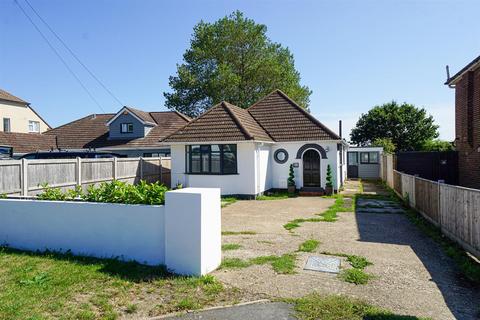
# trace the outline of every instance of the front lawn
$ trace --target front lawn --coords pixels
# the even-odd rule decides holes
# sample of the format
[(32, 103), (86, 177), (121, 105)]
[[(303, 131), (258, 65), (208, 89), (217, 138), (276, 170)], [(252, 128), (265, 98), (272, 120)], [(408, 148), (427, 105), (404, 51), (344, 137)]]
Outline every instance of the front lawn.
[(0, 248), (0, 319), (45, 319), (49, 318), (72, 319), (115, 319), (125, 314), (132, 314), (138, 317), (148, 317), (186, 309), (196, 309), (215, 304), (231, 304), (241, 300), (240, 292), (235, 289), (226, 288), (212, 276), (196, 277), (181, 277), (170, 274), (161, 267), (151, 267), (132, 262), (127, 263), (112, 259), (100, 259), (74, 256), (69, 254), (47, 253), (43, 254), (19, 251), (7, 248)]

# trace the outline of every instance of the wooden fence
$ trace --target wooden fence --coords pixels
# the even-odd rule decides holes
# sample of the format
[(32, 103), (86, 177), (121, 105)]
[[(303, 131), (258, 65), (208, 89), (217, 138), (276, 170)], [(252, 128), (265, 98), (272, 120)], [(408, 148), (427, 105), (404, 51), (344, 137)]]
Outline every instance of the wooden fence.
[(159, 157), (161, 158), (133, 158), (77, 159), (19, 160), (0, 160), (0, 194), (23, 196), (33, 196), (43, 191), (42, 184), (46, 183), (51, 187), (57, 187), (63, 189), (69, 189), (79, 186), (85, 188), (89, 185), (107, 181), (117, 180), (134, 183), (144, 180), (151, 182), (159, 181), (170, 187), (171, 158)]
[(435, 225), (439, 227), (444, 234), (461, 245), (465, 249), (480, 259), (480, 190), (455, 186), (428, 180), (407, 174), (391, 169), (393, 177), (393, 179), (389, 179), (387, 170), (384, 170), (385, 166), (383, 166), (381, 171), (383, 180), (400, 196), (409, 201), (410, 206), (418, 211), (428, 220)]

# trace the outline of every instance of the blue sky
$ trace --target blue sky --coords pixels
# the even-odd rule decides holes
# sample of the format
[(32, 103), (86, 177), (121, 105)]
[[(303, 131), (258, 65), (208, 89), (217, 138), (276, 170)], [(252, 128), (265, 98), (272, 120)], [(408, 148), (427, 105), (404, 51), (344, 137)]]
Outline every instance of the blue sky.
[[(32, 5), (83, 61), (118, 97), (122, 103), (146, 110), (165, 110), (163, 92), (169, 90), (168, 77), (175, 73), (177, 63), (182, 62), (182, 54), (188, 48), (193, 26), (201, 20), (214, 21), (238, 9), (257, 22), (267, 25), (269, 38), (290, 48), (302, 77), (302, 83), (314, 90), (311, 99), (311, 113), (336, 131), (339, 118), (344, 120), (344, 134), (349, 132), (360, 115), (375, 105), (392, 100), (405, 101), (424, 107), (436, 118), (443, 139), (454, 139), (454, 91), (442, 85), (446, 78), (445, 65), (449, 64), (453, 74), (480, 54), (480, 42), (478, 20), (480, 1), (281, 1), (156, 1), (84, 0), (80, 1), (46, 0), (29, 0)], [(0, 0), (0, 87), (30, 102), (53, 127), (92, 113), (103, 113), (101, 109), (95, 105), (65, 68), (12, 0)], [(49, 37), (97, 99), (106, 112), (115, 112), (121, 107), (67, 54), (36, 18), (37, 23)], [(17, 1), (33, 16), (24, 0)]]

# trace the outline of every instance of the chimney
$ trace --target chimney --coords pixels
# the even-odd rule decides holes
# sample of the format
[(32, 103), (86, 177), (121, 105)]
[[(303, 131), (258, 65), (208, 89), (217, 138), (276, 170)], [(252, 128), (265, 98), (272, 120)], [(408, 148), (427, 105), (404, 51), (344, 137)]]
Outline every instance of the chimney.
[(342, 140), (342, 120), (339, 120), (339, 135)]

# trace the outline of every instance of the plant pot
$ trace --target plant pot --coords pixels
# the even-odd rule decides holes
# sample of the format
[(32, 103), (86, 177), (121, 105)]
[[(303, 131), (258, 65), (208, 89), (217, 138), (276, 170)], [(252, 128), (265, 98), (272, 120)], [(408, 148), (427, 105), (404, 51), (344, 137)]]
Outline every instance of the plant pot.
[(333, 194), (333, 187), (327, 187), (329, 186), (325, 187), (325, 191), (326, 195), (330, 195), (329, 196)]
[(296, 190), (296, 186), (294, 185), (290, 186), (288, 186), (288, 193), (290, 194), (294, 194)]

